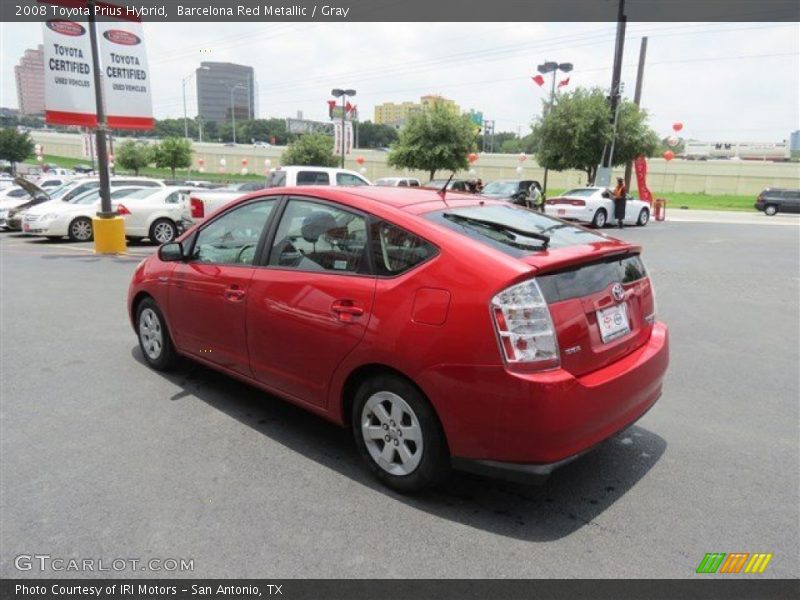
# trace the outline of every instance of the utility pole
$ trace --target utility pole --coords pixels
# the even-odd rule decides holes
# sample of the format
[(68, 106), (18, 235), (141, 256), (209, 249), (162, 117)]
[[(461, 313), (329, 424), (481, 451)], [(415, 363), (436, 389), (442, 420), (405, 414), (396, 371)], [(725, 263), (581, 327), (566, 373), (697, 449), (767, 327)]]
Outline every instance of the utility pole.
[[(636, 84), (635, 82), (634, 103), (637, 107), (640, 107), (642, 88), (648, 41), (648, 37), (646, 36), (641, 38), (641, 41), (638, 66)], [(628, 162), (625, 171), (625, 181), (626, 189), (630, 190), (630, 184), (632, 172), (632, 162)]]
[(107, 123), (105, 113), (100, 69), (99, 52), (97, 40), (95, 13), (95, 0), (88, 0), (87, 5), (89, 12), (88, 21), (92, 54), (93, 75), (94, 81), (97, 123), (96, 132), (96, 149), (98, 165), (99, 183), (99, 189), (101, 201), (101, 208), (97, 215), (101, 218), (111, 218), (117, 216), (112, 210), (110, 195), (110, 186), (108, 153), (106, 143)]
[[(610, 107), (610, 120), (614, 128), (612, 135), (616, 138), (616, 123), (618, 107), (621, 95), (620, 87), (626, 25), (626, 16), (624, 10), (626, 0), (618, 0), (618, 15), (612, 81), (609, 101)], [(598, 173), (598, 178), (602, 177), (602, 182), (595, 181), (595, 185), (608, 185), (610, 181), (610, 173), (613, 162), (613, 155), (614, 139), (604, 149), (601, 164), (602, 173)]]
[[(573, 63), (559, 63), (552, 61), (547, 61), (537, 67), (538, 72), (543, 75), (548, 73), (552, 73), (550, 97), (544, 116), (547, 116), (552, 109), (554, 105), (556, 77), (556, 72), (560, 70), (565, 73), (571, 72), (573, 68)], [(544, 172), (542, 193), (546, 198), (548, 174), (549, 169), (545, 166)]]
[(352, 97), (356, 95), (356, 90), (335, 88), (331, 93), (333, 96), (337, 98), (341, 97), (342, 101), (341, 134), (341, 168), (345, 168), (346, 140), (346, 101), (347, 97)]

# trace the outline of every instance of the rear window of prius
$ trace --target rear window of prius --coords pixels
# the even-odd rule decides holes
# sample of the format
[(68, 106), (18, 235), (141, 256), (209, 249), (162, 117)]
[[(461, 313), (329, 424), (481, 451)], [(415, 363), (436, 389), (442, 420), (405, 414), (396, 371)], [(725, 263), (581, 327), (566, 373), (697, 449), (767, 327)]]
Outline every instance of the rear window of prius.
[(546, 216), (542, 214), (509, 204), (510, 205), (491, 205), (446, 209), (428, 213), (424, 217), (434, 222), (494, 248), (516, 258), (522, 257), (543, 249), (543, 236), (549, 237), (548, 248), (557, 248), (575, 245), (606, 241), (605, 237), (587, 230)]

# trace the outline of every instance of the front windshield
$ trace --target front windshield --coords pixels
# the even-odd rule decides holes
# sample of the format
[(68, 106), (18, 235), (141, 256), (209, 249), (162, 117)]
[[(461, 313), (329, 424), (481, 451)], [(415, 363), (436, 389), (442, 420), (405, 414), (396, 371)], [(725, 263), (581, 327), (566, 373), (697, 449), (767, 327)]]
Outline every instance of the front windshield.
[[(590, 231), (512, 204), (493, 204), (489, 205), (446, 209), (428, 213), (424, 216), (434, 222), (517, 258), (525, 256), (542, 249), (541, 241), (527, 237), (520, 232), (526, 231), (549, 237), (548, 248), (552, 249), (574, 245), (605, 241), (605, 237)], [(512, 228), (504, 232), (503, 227)], [(477, 221), (488, 222), (483, 225)]]
[(486, 185), (483, 189), (482, 193), (486, 195), (509, 196), (515, 194), (518, 188), (518, 184), (514, 182), (494, 181)]

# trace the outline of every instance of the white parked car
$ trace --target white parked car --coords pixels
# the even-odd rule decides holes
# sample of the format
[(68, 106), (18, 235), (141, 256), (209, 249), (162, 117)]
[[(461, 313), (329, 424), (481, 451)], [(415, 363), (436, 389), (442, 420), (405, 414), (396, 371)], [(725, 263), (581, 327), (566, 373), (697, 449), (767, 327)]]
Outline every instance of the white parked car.
[[(614, 203), (612, 194), (607, 188), (599, 187), (584, 187), (572, 189), (557, 197), (547, 199), (545, 206), (545, 214), (558, 218), (587, 223), (596, 228), (601, 228), (610, 223), (616, 223), (614, 216)], [(644, 226), (650, 221), (650, 205), (646, 202), (635, 199), (627, 199), (624, 224)]]
[(171, 242), (183, 229), (187, 225), (192, 224), (189, 215), (189, 194), (194, 191), (190, 188), (174, 186), (160, 189), (145, 188), (132, 192), (117, 204), (116, 210), (125, 220), (125, 233), (128, 240), (133, 241), (138, 241), (144, 238), (149, 238), (151, 242), (160, 244)]
[(421, 187), (421, 183), (418, 178), (402, 177), (385, 177), (375, 180), (374, 185), (384, 187)]
[[(100, 207), (100, 195), (99, 190), (93, 189), (67, 202), (53, 200), (38, 205), (26, 210), (22, 217), (22, 232), (26, 234), (46, 237), (53, 240), (68, 237), (72, 241), (84, 242), (93, 240), (93, 230), (92, 221)], [(144, 189), (140, 187), (120, 187), (111, 189), (112, 210), (117, 210), (118, 201), (136, 191)]]
[[(372, 184), (358, 173), (344, 169), (324, 167), (302, 166), (282, 166), (272, 171), (267, 179), (266, 188), (305, 186), (368, 186)], [(195, 222), (201, 221), (229, 202), (244, 195), (242, 191), (220, 190), (205, 190), (199, 193), (192, 193), (190, 200), (191, 219)]]

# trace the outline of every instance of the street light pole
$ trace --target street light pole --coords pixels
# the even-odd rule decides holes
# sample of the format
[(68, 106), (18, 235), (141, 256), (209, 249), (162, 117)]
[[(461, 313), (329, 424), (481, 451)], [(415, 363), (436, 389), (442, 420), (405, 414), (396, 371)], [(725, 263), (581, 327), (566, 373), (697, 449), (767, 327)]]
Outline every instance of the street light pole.
[[(196, 73), (196, 71), (192, 71), (192, 72), (182, 79), (182, 87), (183, 107), (184, 129), (184, 137), (188, 139), (189, 138), (188, 131), (187, 102), (186, 104), (186, 84)], [(207, 66), (202, 66), (197, 70), (202, 70), (207, 71), (211, 69)]]
[[(572, 63), (559, 63), (552, 61), (546, 61), (537, 67), (538, 72), (542, 74), (552, 73), (550, 97), (545, 114), (546, 117), (553, 108), (554, 103), (556, 79), (556, 72), (560, 70), (565, 73), (569, 72), (574, 68)], [(543, 181), (543, 186), (542, 193), (543, 199), (546, 198), (548, 175), (549, 169), (545, 166)]]

